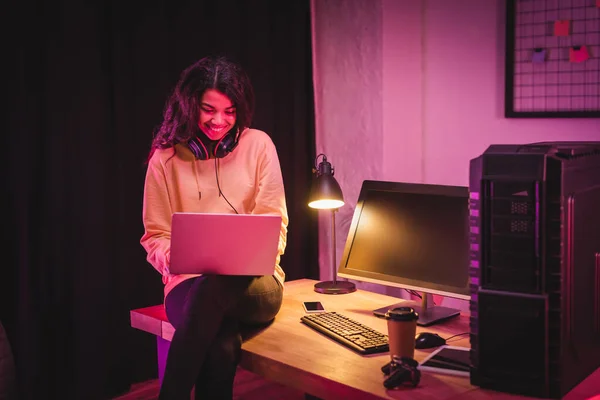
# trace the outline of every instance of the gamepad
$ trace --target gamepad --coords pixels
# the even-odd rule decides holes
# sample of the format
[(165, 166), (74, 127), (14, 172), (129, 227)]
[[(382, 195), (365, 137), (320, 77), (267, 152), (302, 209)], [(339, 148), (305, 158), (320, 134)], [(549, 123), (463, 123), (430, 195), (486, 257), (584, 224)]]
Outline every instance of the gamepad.
[[(415, 368), (418, 367), (418, 364), (414, 359), (406, 357), (398, 357), (394, 356), (394, 360), (396, 363), (403, 362), (407, 363), (410, 365), (414, 366)], [(383, 366), (381, 367), (381, 371), (386, 375), (390, 374), (391, 367), (392, 365), (392, 361), (390, 361)]]
[(417, 386), (420, 381), (421, 373), (418, 368), (418, 362), (411, 358), (407, 357), (393, 357), (393, 360), (386, 364), (381, 368), (382, 372), (387, 376), (383, 383), (386, 389), (392, 389), (402, 385), (408, 384), (414, 387)]

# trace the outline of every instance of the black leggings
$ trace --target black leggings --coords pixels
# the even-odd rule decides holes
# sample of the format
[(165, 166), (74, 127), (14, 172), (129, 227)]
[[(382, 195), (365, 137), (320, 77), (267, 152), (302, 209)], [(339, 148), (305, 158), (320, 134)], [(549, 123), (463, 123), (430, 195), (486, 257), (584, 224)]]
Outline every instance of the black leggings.
[(171, 290), (164, 301), (168, 319), (176, 329), (170, 347), (159, 397), (160, 400), (169, 400), (188, 399), (195, 384), (195, 398), (231, 399), (233, 395), (233, 383), (241, 352), (242, 338), (241, 334), (244, 327), (266, 324), (273, 320), (281, 306), (283, 291), (281, 284), (272, 276), (253, 277), (237, 276), (206, 275), (184, 281)]

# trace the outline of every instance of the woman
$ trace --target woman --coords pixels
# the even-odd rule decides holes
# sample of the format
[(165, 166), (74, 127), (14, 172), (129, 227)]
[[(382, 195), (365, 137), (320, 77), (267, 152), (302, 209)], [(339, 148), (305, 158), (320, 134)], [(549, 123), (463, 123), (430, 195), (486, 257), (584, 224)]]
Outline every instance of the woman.
[[(249, 128), (254, 110), (254, 93), (248, 77), (238, 65), (224, 58), (207, 58), (200, 60), (184, 70), (165, 108), (163, 121), (153, 140), (150, 152), (144, 190), (143, 220), (145, 232), (140, 242), (147, 252), (147, 259), (163, 277), (166, 314), (176, 330), (170, 347), (159, 399), (189, 399), (191, 389), (195, 385), (196, 398), (232, 398), (233, 382), (241, 351), (241, 325), (264, 324), (272, 320), (280, 309), (285, 275), (278, 263), (286, 245), (288, 219), (281, 171), (275, 146), (267, 134), (259, 130)], [(260, 277), (200, 275), (174, 275), (169, 272), (170, 254), (171, 216), (175, 212), (261, 214), (279, 214), (282, 219), (274, 276)], [(235, 251), (235, 242), (230, 247)]]

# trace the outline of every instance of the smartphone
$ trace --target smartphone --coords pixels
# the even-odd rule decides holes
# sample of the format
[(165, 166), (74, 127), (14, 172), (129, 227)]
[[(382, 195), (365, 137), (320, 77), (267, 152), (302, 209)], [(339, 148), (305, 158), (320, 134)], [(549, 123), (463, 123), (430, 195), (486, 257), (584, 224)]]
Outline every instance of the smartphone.
[(303, 305), (305, 312), (310, 313), (315, 313), (324, 312), (326, 311), (324, 307), (321, 302), (317, 301), (310, 301), (308, 302), (303, 302)]

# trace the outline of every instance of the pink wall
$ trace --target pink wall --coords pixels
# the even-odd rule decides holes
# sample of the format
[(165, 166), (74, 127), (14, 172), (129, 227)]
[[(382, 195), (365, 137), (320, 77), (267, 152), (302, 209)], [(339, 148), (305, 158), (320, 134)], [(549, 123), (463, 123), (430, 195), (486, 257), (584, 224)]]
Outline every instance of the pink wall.
[[(479, 155), (492, 143), (523, 143), (548, 140), (600, 140), (600, 119), (507, 119), (503, 117), (504, 91), (504, 1), (457, 0), (313, 0), (313, 32), (316, 115), (317, 152), (325, 151), (337, 170), (336, 174), (348, 203), (339, 211), (337, 227), (337, 261), (341, 256), (362, 180), (370, 179), (457, 185), (468, 185), (468, 161)], [(322, 279), (330, 278), (331, 251), (328, 216), (320, 226), (320, 262)], [(395, 294), (393, 289), (373, 288), (378, 291)]]
[(467, 160), (477, 156), (493, 143), (521, 143), (558, 140), (600, 140), (600, 119), (507, 119), (503, 117), (504, 91), (504, 22), (505, 14), (503, 1), (494, 2), (471, 0), (461, 0), (453, 2), (435, 0), (429, 1), (423, 19), (426, 26), (426, 38), (423, 50), (424, 56), (425, 104), (424, 155), (425, 165), (424, 180), (429, 183), (440, 183), (466, 185), (468, 177)]

